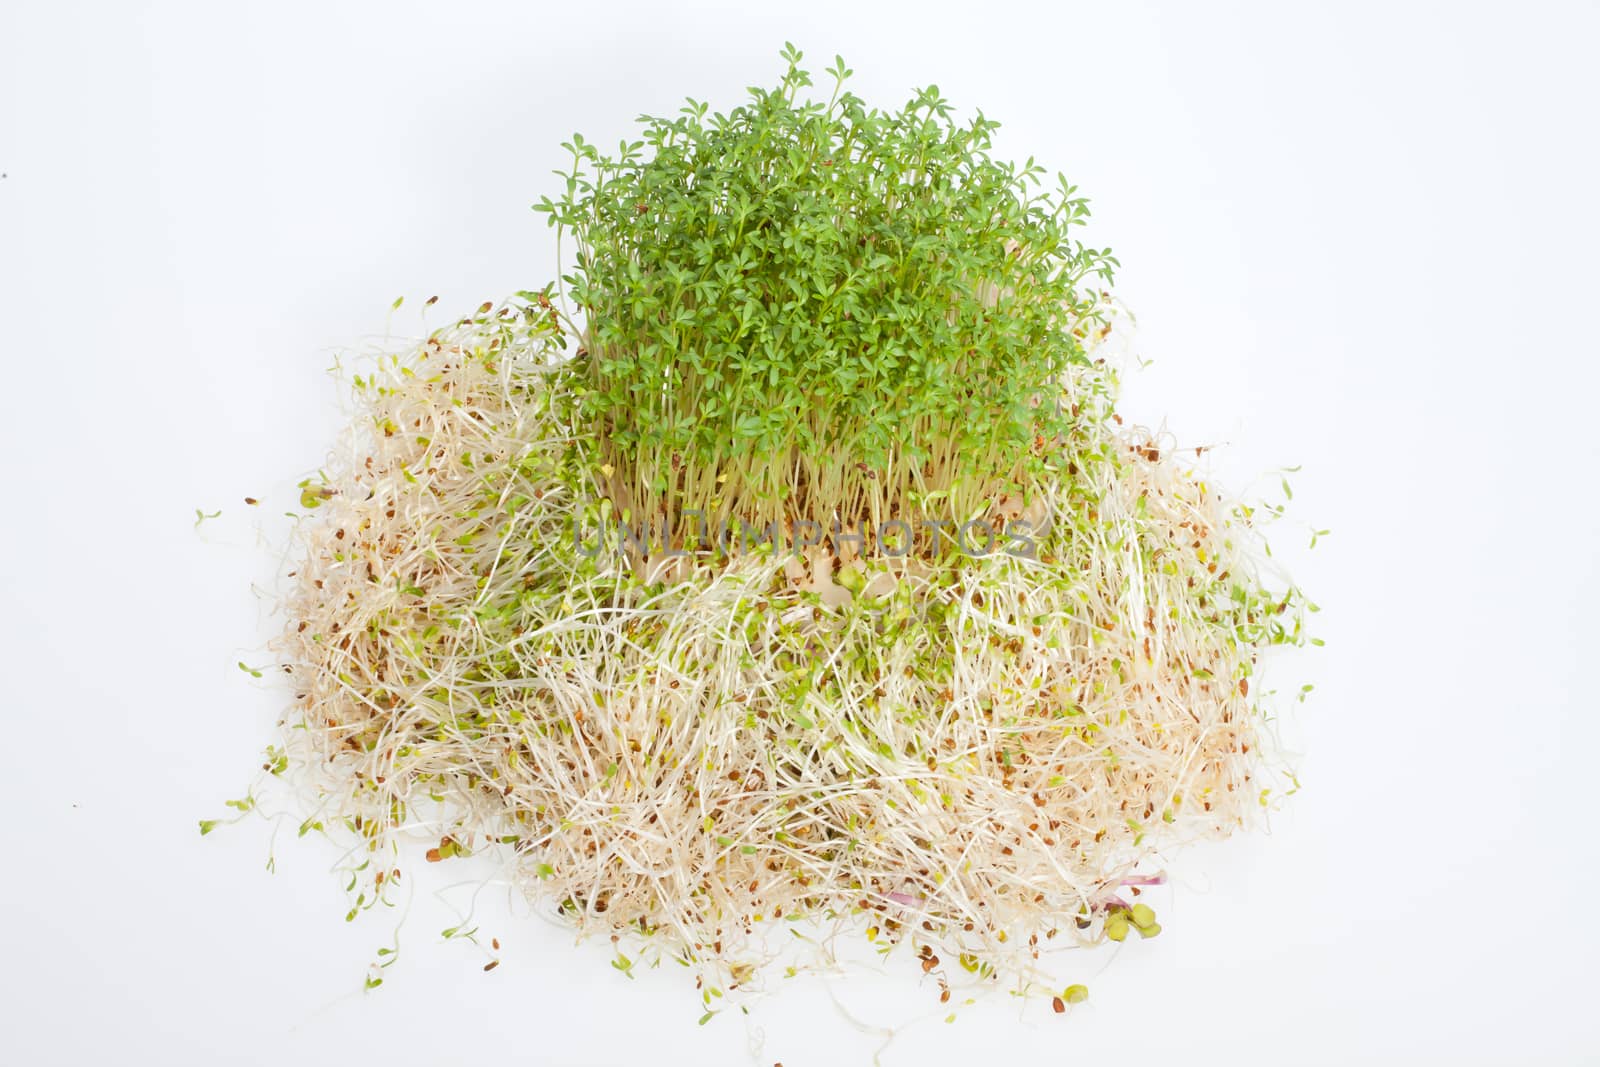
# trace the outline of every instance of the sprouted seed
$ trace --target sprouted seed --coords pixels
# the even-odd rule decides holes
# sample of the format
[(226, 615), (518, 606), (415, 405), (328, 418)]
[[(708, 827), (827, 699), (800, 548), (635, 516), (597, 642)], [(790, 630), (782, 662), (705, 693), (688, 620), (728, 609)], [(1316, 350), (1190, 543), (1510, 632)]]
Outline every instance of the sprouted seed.
[[(1157, 936), (1156, 912), (1138, 897), (1174, 846), (1255, 825), (1286, 783), (1258, 673), (1269, 648), (1303, 643), (1303, 598), (1267, 560), (1260, 527), (1277, 514), (1228, 498), (1193, 466), (1202, 452), (1121, 422), (1112, 349), (1127, 320), (1104, 289), (1115, 261), (1068, 236), (1088, 212), (1064, 178), (1054, 196), (1037, 193), (1037, 173), (990, 160), (988, 119), (958, 126), (933, 88), (887, 115), (845, 92), (842, 59), (827, 104), (800, 100), (810, 81), (791, 47), (782, 84), (726, 117), (693, 103), (611, 159), (575, 137), (567, 198), (543, 206), (579, 250), (567, 284), (484, 305), (352, 378), (357, 418), (323, 472), (299, 485), (304, 511), (278, 652), (293, 704), (262, 771), (292, 780), (310, 802), (303, 826), (352, 844), (350, 918), (385, 901), (422, 835), (429, 864), (486, 852), (507, 860), (523, 890), (585, 935), (611, 939), (617, 970), (677, 961), (694, 974), (706, 1022), (806, 945), (823, 961), (837, 937), (908, 953), (943, 1004), (953, 981), (1013, 984), (1064, 1011), (1089, 995), (1042, 973), (1045, 949)], [(777, 529), (780, 538), (708, 546), (685, 535), (591, 552), (579, 532), (688, 512)], [(892, 520), (1027, 526), (1034, 551), (968, 551), (947, 536), (900, 546), (842, 535)], [(793, 550), (799, 528), (830, 523), (834, 535)]]

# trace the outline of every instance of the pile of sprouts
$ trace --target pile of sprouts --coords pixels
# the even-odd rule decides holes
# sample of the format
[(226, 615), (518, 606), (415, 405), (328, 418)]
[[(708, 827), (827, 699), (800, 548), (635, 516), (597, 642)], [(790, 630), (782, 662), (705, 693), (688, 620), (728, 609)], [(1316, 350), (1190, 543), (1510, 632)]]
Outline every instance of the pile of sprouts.
[(887, 114), (847, 93), (841, 60), (826, 102), (803, 95), (812, 82), (789, 47), (782, 82), (724, 116), (694, 102), (609, 156), (575, 136), (564, 196), (540, 205), (576, 255), (561, 283), (484, 306), (350, 378), (359, 416), (323, 471), (306, 482), (278, 654), (293, 698), (265, 771), (298, 783), (311, 827), (351, 844), (351, 917), (386, 902), (405, 865), (496, 852), (531, 899), (557, 910), (578, 935), (610, 938), (621, 963), (675, 961), (693, 969), (709, 1016), (776, 970), (827, 964), (838, 938), (866, 939), (948, 1001), (953, 984), (999, 983), (1071, 1004), (1085, 989), (1055, 985), (1040, 960), (1047, 948), (1159, 934), (1154, 911), (1137, 897), (1174, 846), (1251, 826), (1291, 777), (1277, 760), (1257, 672), (1268, 648), (1303, 643), (1304, 598), (1272, 570), (1257, 526), (1276, 511), (1232, 501), (1204, 479), (1200, 451), (1121, 423), (1109, 344), (1126, 320), (1107, 291), (1116, 260), (1074, 239), (1089, 211), (1072, 186), (990, 158), (991, 120), (957, 124), (934, 87)]

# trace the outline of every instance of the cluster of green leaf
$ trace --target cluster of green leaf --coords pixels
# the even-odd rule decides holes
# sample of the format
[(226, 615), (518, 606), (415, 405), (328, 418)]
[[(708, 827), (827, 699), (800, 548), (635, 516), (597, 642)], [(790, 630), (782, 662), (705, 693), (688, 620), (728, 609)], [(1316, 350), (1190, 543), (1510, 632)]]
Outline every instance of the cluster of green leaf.
[(601, 441), (610, 491), (635, 506), (769, 519), (907, 512), (934, 499), (952, 513), (1026, 477), (1044, 442), (1066, 435), (1075, 416), (1060, 384), (1072, 365), (1087, 365), (1082, 339), (1100, 325), (1101, 291), (1117, 261), (1073, 238), (1089, 209), (1064, 177), (1050, 187), (1031, 158), (1022, 167), (990, 157), (995, 122), (981, 116), (959, 124), (936, 87), (927, 87), (896, 112), (876, 111), (842, 87), (851, 72), (837, 59), (826, 103), (802, 94), (813, 82), (790, 45), (786, 71), (776, 89), (752, 88), (748, 102), (723, 115), (692, 99), (676, 118), (642, 117), (643, 137), (609, 155), (574, 135), (564, 196), (537, 206), (577, 246), (575, 268), (564, 279), (583, 322), (584, 407)]

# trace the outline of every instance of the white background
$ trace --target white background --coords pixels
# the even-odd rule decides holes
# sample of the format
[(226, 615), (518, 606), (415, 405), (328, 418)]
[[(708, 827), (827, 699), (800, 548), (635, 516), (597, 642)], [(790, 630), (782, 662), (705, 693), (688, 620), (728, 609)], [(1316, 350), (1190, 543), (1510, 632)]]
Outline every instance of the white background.
[[(793, 39), (819, 69), (844, 52), (870, 102), (897, 106), (920, 83), (1003, 121), (1001, 150), (1064, 170), (1094, 199), (1093, 241), (1115, 248), (1150, 368), (1130, 383), (1124, 410), (1196, 444), (1221, 442), (1233, 481), (1298, 462), (1296, 515), (1334, 532), (1314, 553), (1290, 530), (1279, 546), (1317, 601), (1328, 647), (1285, 668), (1318, 688), (1291, 720), (1306, 783), (1271, 833), (1185, 854), (1160, 939), (1080, 961), (1093, 998), (1066, 1017), (998, 1002), (903, 1029), (883, 1063), (1597, 1063), (1596, 644), (1595, 334), (1600, 16), (1594, 4), (933, 5), (805, 4), (779, 13), (753, 4), (79, 4), (3, 1), (0, 13), (0, 597), (4, 826), (0, 839), (0, 1020), (7, 1063), (602, 1064), (863, 1064), (880, 1041), (846, 1023), (817, 982), (794, 984), (748, 1020), (726, 1015), (703, 1028), (680, 971), (627, 980), (557, 929), (485, 893), (477, 917), (507, 962), (487, 976), (476, 949), (439, 942), (451, 901), (419, 890), (388, 984), (363, 996), (365, 966), (391, 929), (381, 917), (347, 925), (328, 845), (280, 834), (277, 875), (264, 872), (270, 824), (251, 820), (201, 839), (195, 825), (242, 791), (284, 696), (233, 666), (257, 661), (274, 625), (250, 583), (270, 580), (276, 561), (254, 523), (294, 505), (288, 486), (320, 463), (342, 419), (326, 367), (388, 329), (421, 330), (413, 308), (437, 292), (445, 315), (550, 279), (553, 247), (535, 202), (573, 129), (610, 145), (640, 112), (669, 113), (689, 94), (725, 108), (779, 75), (778, 47)], [(894, 981), (837, 985), (862, 1022), (889, 1026), (928, 1005), (906, 964)], [(195, 531), (195, 507), (225, 514)]]

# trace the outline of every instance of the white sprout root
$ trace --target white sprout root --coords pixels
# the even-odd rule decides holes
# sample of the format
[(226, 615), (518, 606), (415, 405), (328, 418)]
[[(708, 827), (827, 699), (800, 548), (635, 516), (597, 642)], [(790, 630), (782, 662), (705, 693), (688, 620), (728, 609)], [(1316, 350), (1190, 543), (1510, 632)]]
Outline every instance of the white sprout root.
[[(573, 524), (599, 516), (589, 439), (564, 402), (567, 383), (548, 325), (526, 309), (506, 307), (465, 320), (355, 382), (362, 416), (319, 484), (310, 487), (280, 653), (296, 694), (283, 734), (292, 765), (320, 802), (318, 818), (360, 845), (361, 907), (382, 897), (407, 837), (424, 828), (434, 861), (488, 848), (504, 850), (529, 896), (556, 905), (578, 930), (686, 963), (719, 992), (753, 988), (776, 955), (765, 935), (788, 919), (886, 944), (909, 942), (946, 999), (950, 982), (1007, 979), (1038, 989), (1041, 949), (1160, 930), (1126, 895), (1157, 879), (1155, 858), (1179, 842), (1224, 836), (1255, 821), (1281, 773), (1253, 677), (1268, 645), (1299, 642), (1301, 601), (1292, 589), (1270, 592), (1249, 508), (1227, 502), (1146, 433), (1090, 424), (1066, 449), (1073, 474), (1032, 492), (1027, 514), (1053, 531), (1033, 559), (1005, 552), (912, 559), (815, 551), (799, 566), (787, 550), (634, 559), (576, 552)], [(1023, 515), (1020, 501), (996, 500), (993, 519)]]

